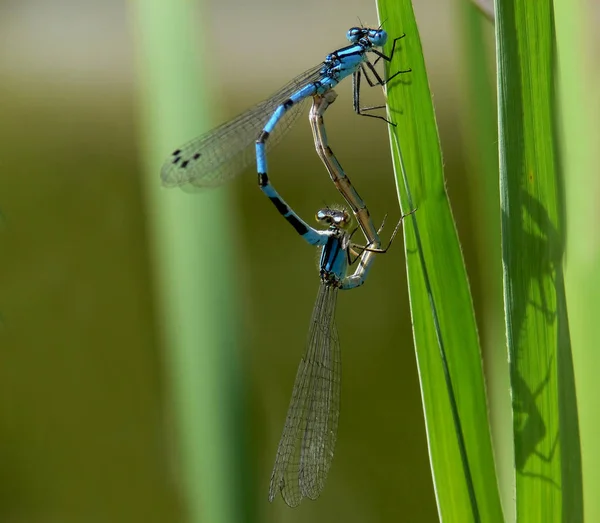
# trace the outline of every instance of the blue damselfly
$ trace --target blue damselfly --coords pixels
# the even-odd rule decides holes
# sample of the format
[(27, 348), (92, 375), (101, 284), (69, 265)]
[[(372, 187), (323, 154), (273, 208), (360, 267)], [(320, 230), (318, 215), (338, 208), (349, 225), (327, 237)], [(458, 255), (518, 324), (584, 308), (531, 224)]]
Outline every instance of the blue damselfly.
[[(370, 86), (384, 85), (400, 74), (411, 70), (396, 72), (386, 79), (382, 78), (374, 67), (380, 59), (391, 62), (397, 43), (404, 35), (395, 38), (389, 57), (377, 49), (387, 42), (388, 35), (382, 28), (374, 29), (353, 26), (346, 34), (350, 45), (337, 50), (327, 56), (324, 61), (297, 77), (267, 99), (230, 121), (176, 149), (163, 165), (161, 172), (162, 184), (167, 187), (175, 186), (204, 188), (215, 187), (236, 176), (256, 157), (259, 186), (297, 231), (297, 218), (282, 201), (271, 185), (267, 173), (266, 151), (277, 143), (297, 118), (304, 101), (316, 95), (324, 95), (346, 77), (352, 75), (354, 91), (354, 110), (360, 115), (382, 119), (387, 122), (386, 118), (369, 112), (382, 107), (360, 107), (360, 86), (361, 76), (365, 77)], [(369, 62), (369, 52), (378, 57), (374, 62)]]

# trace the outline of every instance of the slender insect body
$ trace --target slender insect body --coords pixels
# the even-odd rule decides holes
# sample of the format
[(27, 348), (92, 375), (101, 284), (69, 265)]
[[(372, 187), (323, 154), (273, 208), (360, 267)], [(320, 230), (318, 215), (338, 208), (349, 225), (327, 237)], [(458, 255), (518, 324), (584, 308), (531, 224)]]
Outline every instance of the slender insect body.
[[(294, 79), (269, 98), (232, 120), (176, 149), (165, 162), (161, 170), (162, 183), (166, 187), (209, 188), (218, 186), (242, 172), (255, 156), (258, 173), (267, 173), (266, 152), (280, 140), (300, 114), (302, 102), (315, 95), (324, 95), (346, 77), (359, 75), (366, 65), (373, 72), (373, 65), (369, 62), (368, 54), (373, 51), (380, 58), (390, 59), (375, 49), (384, 45), (387, 40), (387, 34), (384, 30), (355, 27), (349, 30), (346, 35), (351, 44), (327, 55), (325, 61)], [(369, 81), (369, 85), (383, 85), (384, 81), (378, 75), (376, 84)], [(361, 115), (372, 116), (367, 114), (357, 107), (356, 112)], [(253, 156), (250, 148), (256, 142)], [(360, 82), (353, 82), (356, 87)]]

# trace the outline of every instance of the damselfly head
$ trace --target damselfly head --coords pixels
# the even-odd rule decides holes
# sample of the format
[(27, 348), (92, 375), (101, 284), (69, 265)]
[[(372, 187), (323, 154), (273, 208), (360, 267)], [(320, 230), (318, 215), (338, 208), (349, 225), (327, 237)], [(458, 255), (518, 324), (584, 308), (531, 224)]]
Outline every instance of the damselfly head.
[(316, 214), (316, 220), (321, 223), (323, 223), (335, 228), (345, 228), (349, 226), (352, 219), (349, 213), (344, 209), (339, 209), (325, 208), (319, 210)]
[(387, 34), (385, 30), (379, 28), (377, 29), (373, 29), (361, 27), (353, 27), (348, 30), (347, 35), (347, 39), (352, 43), (356, 43), (363, 39), (365, 39), (371, 46), (380, 47), (386, 43), (387, 39)]

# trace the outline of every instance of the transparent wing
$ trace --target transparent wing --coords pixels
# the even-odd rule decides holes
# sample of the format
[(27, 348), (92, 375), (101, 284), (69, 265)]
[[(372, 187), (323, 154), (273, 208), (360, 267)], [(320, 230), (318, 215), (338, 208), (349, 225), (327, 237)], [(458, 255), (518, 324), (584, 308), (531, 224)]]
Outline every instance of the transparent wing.
[(299, 367), (281, 439), (278, 448), (270, 485), (269, 500), (273, 500), (278, 490), (289, 507), (297, 506), (304, 497), (317, 498), (322, 490), (332, 461), (336, 442), (340, 407), (341, 359), (338, 335), (335, 325), (335, 309), (338, 289), (321, 282), (311, 321), (306, 352)]
[[(173, 152), (163, 165), (161, 171), (162, 184), (166, 187), (184, 186), (189, 185), (198, 188), (208, 188), (218, 186), (240, 174), (255, 158), (254, 144), (263, 127), (276, 108), (302, 87), (319, 79), (323, 64), (319, 64), (300, 75), (283, 87), (268, 99), (256, 105), (232, 120), (187, 143)], [(275, 146), (290, 128), (302, 111), (305, 100), (289, 108), (267, 141), (267, 151)]]

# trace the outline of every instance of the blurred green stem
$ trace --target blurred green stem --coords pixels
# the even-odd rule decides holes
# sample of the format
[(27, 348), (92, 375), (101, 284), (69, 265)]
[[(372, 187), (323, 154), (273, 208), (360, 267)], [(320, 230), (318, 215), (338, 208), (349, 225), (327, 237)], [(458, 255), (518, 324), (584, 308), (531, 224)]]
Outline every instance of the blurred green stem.
[[(566, 204), (567, 241), (565, 278), (573, 349), (573, 362), (577, 394), (582, 455), (581, 462), (583, 480), (584, 509), (583, 520), (591, 522), (600, 521), (600, 499), (597, 494), (600, 487), (600, 452), (598, 444), (598, 413), (600, 409), (600, 392), (598, 388), (600, 368), (600, 359), (597, 342), (600, 337), (598, 314), (600, 307), (600, 237), (598, 233), (598, 196), (600, 192), (600, 180), (598, 176), (600, 132), (600, 103), (598, 97), (600, 81), (597, 53), (597, 30), (592, 2), (554, 0), (554, 19), (556, 28), (559, 71), (558, 80), (562, 162)], [(572, 455), (568, 457), (568, 466), (576, 469), (578, 456)]]
[(218, 192), (193, 196), (177, 190), (166, 191), (160, 187), (159, 173), (162, 162), (175, 147), (206, 129), (206, 95), (198, 61), (201, 44), (196, 38), (201, 20), (194, 3), (182, 0), (169, 2), (137, 0), (131, 6), (137, 49), (143, 156), (147, 174), (146, 190), (150, 237), (159, 300), (156, 308), (163, 334), (168, 391), (171, 400), (176, 441), (177, 475), (182, 487), (189, 521), (219, 523), (244, 521), (251, 510), (240, 498), (250, 490), (240, 484), (243, 477), (241, 450), (244, 445), (244, 431), (239, 425), (243, 392), (235, 337), (236, 313), (233, 298), (232, 244), (226, 194)]

